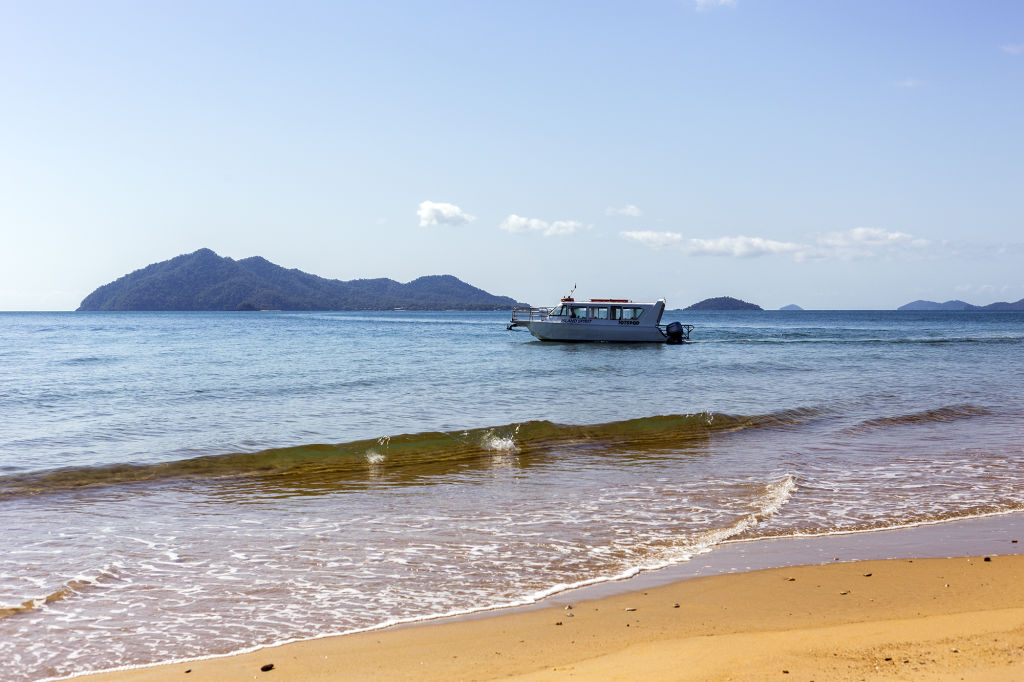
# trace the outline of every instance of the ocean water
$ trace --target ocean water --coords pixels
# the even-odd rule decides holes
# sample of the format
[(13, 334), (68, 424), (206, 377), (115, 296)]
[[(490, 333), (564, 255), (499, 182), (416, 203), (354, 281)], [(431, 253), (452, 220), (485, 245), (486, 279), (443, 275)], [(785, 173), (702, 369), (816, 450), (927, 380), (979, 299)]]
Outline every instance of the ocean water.
[(506, 331), (506, 313), (382, 313), (0, 313), (0, 652), (5, 680), (37, 680), (108, 668), (223, 654), (276, 643), (533, 601), (571, 586), (609, 580), (681, 562), (738, 539), (864, 531), (1024, 510), (1024, 314), (860, 312), (666, 313), (665, 319), (694, 323), (693, 342), (682, 346), (540, 343), (524, 331)]

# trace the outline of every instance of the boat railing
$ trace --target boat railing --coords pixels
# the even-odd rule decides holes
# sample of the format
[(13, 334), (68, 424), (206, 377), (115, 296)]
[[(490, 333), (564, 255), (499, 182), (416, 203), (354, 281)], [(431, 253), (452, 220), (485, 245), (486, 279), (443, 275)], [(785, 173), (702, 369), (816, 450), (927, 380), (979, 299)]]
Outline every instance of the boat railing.
[(512, 308), (512, 317), (508, 328), (525, 325), (529, 322), (541, 320), (549, 314), (552, 308), (547, 307), (516, 306)]

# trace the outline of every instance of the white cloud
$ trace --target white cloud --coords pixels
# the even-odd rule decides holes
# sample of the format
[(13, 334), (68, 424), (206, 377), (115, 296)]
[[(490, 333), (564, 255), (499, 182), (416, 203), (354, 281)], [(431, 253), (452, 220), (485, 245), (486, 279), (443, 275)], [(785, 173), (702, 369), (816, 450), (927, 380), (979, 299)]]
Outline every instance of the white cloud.
[(424, 201), (419, 204), (417, 212), (421, 227), (428, 227), (442, 225), (462, 225), (473, 221), (477, 217), (467, 214), (455, 204), (429, 201)]
[(918, 79), (908, 77), (900, 81), (895, 82), (894, 85), (897, 87), (910, 89), (919, 88), (924, 86), (927, 84), (925, 82)]
[(841, 247), (853, 245), (879, 245), (912, 243), (916, 241), (910, 234), (899, 232), (890, 232), (880, 228), (859, 227), (843, 232), (831, 232), (820, 235), (816, 240), (820, 245)]
[(620, 236), (626, 239), (634, 241), (653, 249), (676, 248), (680, 248), (686, 240), (681, 234), (672, 232), (660, 232), (647, 230), (645, 231), (626, 231), (620, 232)]
[(560, 220), (562, 221), (554, 221), (544, 232), (544, 236), (561, 235), (566, 235), (575, 233), (587, 228), (582, 222), (576, 221)]
[(1016, 298), (1024, 290), (1023, 286), (1004, 283), (1000, 285), (988, 284), (973, 284), (969, 283), (956, 285), (953, 290), (959, 294), (997, 294), (1002, 297)]
[(643, 215), (643, 211), (633, 204), (629, 204), (621, 208), (609, 207), (605, 209), (605, 215), (612, 216), (618, 215), (622, 216), (637, 217)]
[(548, 228), (548, 223), (538, 219), (531, 219), (512, 214), (503, 221), (499, 227), (504, 230), (515, 233), (534, 231), (542, 231)]
[(670, 248), (683, 251), (689, 255), (709, 255), (743, 257), (752, 257), (775, 254), (797, 253), (803, 250), (805, 246), (795, 243), (778, 241), (756, 237), (739, 236), (708, 239), (686, 238), (681, 234), (672, 232), (638, 231), (628, 231), (619, 233), (624, 238), (635, 241), (655, 249)]
[(736, 0), (695, 0), (696, 8), (699, 11), (703, 11), (713, 9), (719, 7), (734, 7), (736, 4)]
[(789, 255), (798, 261), (831, 259), (850, 260), (874, 257), (916, 257), (928, 255), (933, 242), (900, 232), (891, 232), (879, 228), (859, 227), (843, 232), (831, 232), (819, 235), (804, 243), (780, 241), (761, 237), (731, 236), (712, 238), (689, 238), (674, 232), (640, 231), (620, 232), (621, 237), (654, 249), (674, 249), (693, 256), (724, 256), (745, 258), (775, 255)]
[(541, 232), (545, 237), (567, 235), (572, 234), (591, 227), (578, 221), (564, 220), (550, 222), (533, 218), (527, 218), (511, 214), (498, 226), (502, 229), (514, 233)]
[(1024, 43), (1017, 43), (1013, 44), (1006, 44), (999, 47), (1004, 52), (1010, 55), (1016, 56), (1024, 54)]
[(880, 228), (859, 227), (843, 232), (830, 232), (816, 236), (815, 243), (821, 252), (814, 256), (826, 258), (832, 257), (848, 260), (864, 259), (878, 256), (913, 255), (926, 255), (925, 250), (933, 244), (928, 240), (915, 237), (907, 233), (888, 231)]

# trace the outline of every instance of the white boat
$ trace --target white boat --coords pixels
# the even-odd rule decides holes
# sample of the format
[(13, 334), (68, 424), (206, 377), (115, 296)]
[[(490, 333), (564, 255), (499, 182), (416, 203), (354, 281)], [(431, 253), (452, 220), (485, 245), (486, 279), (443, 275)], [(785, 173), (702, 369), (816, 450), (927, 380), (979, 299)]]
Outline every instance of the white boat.
[(553, 307), (514, 307), (509, 328), (526, 327), (532, 335), (543, 341), (582, 342), (622, 342), (626, 343), (647, 342), (678, 344), (688, 340), (693, 326), (674, 322), (666, 326), (660, 324), (666, 304), (665, 298), (652, 303), (642, 303), (624, 299), (592, 299), (577, 302), (571, 295), (561, 299), (560, 305)]

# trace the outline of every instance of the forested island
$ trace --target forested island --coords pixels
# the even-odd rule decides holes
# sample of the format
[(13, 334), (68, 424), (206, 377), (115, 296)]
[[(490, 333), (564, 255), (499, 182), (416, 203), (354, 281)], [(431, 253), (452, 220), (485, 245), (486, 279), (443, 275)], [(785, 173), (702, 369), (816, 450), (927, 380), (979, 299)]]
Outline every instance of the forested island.
[(1016, 302), (997, 302), (982, 306), (973, 305), (960, 300), (951, 300), (942, 303), (924, 300), (917, 300), (899, 307), (898, 311), (1024, 311), (1024, 298)]
[(760, 306), (738, 299), (726, 296), (705, 299), (684, 309), (688, 311), (758, 311), (763, 310)]
[(382, 310), (398, 308), (421, 310), (489, 310), (508, 309), (517, 304), (513, 298), (493, 295), (449, 275), (424, 276), (405, 284), (386, 278), (344, 281), (324, 278), (295, 269), (286, 269), (258, 256), (237, 260), (220, 256), (210, 249), (203, 249), (147, 266), (100, 287), (82, 301), (78, 311), (197, 311), (268, 310)]

